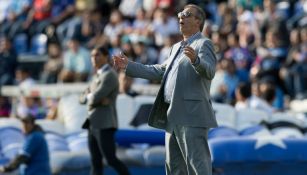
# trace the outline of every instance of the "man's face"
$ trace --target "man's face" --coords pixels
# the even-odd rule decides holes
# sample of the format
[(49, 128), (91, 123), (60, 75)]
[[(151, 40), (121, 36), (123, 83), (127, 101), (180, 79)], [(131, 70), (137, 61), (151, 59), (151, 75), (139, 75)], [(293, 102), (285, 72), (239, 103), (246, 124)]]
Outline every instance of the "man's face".
[(33, 128), (33, 124), (31, 122), (27, 121), (26, 122), (24, 121), (22, 122), (23, 126), (22, 124), (23, 128), (23, 132), (26, 134), (30, 133)]
[(79, 46), (79, 42), (75, 40), (70, 40), (68, 43), (68, 45), (69, 49), (71, 49), (75, 54), (78, 50)]
[(98, 70), (102, 65), (107, 63), (107, 56), (104, 55), (99, 52), (98, 50), (94, 49), (91, 53), (91, 60), (93, 67), (97, 68)]
[(189, 8), (184, 9), (182, 12), (178, 13), (179, 24), (180, 30), (183, 35), (191, 35), (199, 31), (200, 21), (196, 16), (196, 9), (188, 7)]

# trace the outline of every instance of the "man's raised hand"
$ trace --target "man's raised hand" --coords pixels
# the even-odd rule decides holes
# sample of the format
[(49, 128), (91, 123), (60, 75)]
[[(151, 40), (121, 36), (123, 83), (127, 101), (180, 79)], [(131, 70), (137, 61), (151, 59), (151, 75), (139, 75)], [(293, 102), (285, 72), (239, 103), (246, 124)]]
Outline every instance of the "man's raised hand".
[(118, 70), (122, 70), (126, 69), (126, 68), (128, 64), (128, 57), (122, 53), (119, 54), (121, 55), (113, 55), (112, 57), (114, 64), (115, 68)]

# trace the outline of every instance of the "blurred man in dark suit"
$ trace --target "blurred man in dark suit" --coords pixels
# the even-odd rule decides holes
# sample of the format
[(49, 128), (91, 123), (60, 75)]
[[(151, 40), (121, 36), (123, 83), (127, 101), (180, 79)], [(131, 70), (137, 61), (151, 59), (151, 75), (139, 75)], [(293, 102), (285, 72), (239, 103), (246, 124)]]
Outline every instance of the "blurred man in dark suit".
[(89, 146), (91, 157), (91, 175), (103, 175), (103, 165), (102, 160), (104, 156), (108, 164), (112, 167), (121, 175), (129, 175), (128, 169), (116, 156), (116, 148), (114, 135), (118, 126), (116, 108), (116, 98), (118, 94), (119, 86), (117, 74), (108, 63), (109, 57), (109, 53), (107, 49), (103, 47), (99, 47), (92, 50), (91, 55), (91, 61), (96, 73), (92, 79), (90, 85), (80, 97), (80, 104), (88, 104), (88, 112), (89, 116), (82, 127), (89, 130), (88, 137)]

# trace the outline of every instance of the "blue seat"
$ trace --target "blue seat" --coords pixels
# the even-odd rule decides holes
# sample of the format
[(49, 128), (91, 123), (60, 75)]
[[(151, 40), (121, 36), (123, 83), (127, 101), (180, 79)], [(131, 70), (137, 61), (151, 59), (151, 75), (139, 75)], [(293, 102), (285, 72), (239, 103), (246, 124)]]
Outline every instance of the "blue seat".
[(243, 137), (216, 139), (211, 139), (209, 142), (212, 157), (213, 167), (222, 171), (224, 175), (245, 175), (249, 174), (258, 175), (270, 175), (274, 174), (283, 175), (306, 175), (307, 169), (307, 150), (306, 152), (307, 143), (307, 139), (281, 139), (273, 136), (252, 138), (253, 137), (247, 137), (241, 136)]
[(116, 134), (115, 139), (116, 137), (116, 142), (121, 146), (131, 146), (132, 144), (139, 143), (146, 143), (150, 145), (164, 145), (165, 143), (164, 139), (165, 133), (159, 130), (135, 130), (123, 129), (119, 129)]
[(0, 145), (3, 156), (4, 157), (9, 159), (13, 159), (18, 154), (21, 149), (23, 145), (24, 140), (24, 136), (22, 132), (19, 128), (11, 127), (4, 127), (0, 129)]
[(209, 129), (208, 138), (210, 139), (214, 138), (227, 137), (227, 138), (230, 137), (235, 137), (239, 136), (238, 132), (235, 129), (224, 126), (222, 126), (220, 127), (214, 128), (210, 130)]
[(241, 136), (254, 135), (258, 133), (258, 135), (261, 131), (263, 135), (264, 134), (270, 134), (270, 131), (265, 127), (261, 125), (253, 125), (255, 126), (251, 126), (240, 131), (239, 133)]
[(34, 35), (31, 40), (31, 54), (38, 55), (43, 55), (47, 53), (47, 36), (44, 34), (36, 34), (38, 35)]
[(164, 166), (165, 162), (166, 155), (165, 151), (165, 147), (163, 146), (153, 146), (149, 148), (144, 152), (144, 157), (146, 165), (149, 166)]
[(88, 175), (90, 170), (90, 157), (88, 152), (78, 151), (80, 152), (73, 152), (75, 153), (69, 152), (52, 152), (50, 155), (50, 163), (52, 168), (52, 172), (53, 174), (62, 175)]
[(21, 54), (27, 53), (28, 49), (28, 38), (26, 34), (22, 33), (17, 35), (14, 38), (13, 42), (13, 46), (15, 50), (18, 55)]
[(66, 135), (66, 140), (68, 144), (69, 149), (73, 152), (76, 151), (87, 151), (89, 150), (88, 145), (88, 138), (87, 131), (83, 131), (81, 132), (73, 133), (67, 136)]
[(69, 150), (65, 137), (59, 134), (51, 132), (46, 132), (45, 137), (46, 138), (49, 150), (49, 152), (62, 151), (64, 151), (68, 152)]

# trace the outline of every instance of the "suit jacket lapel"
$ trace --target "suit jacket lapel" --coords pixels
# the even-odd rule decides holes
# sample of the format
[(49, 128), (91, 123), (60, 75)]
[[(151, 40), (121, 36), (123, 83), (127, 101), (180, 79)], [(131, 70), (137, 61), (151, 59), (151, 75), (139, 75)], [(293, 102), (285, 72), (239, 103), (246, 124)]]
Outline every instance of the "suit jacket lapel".
[(166, 72), (168, 70), (173, 61), (177, 56), (179, 51), (180, 51), (180, 43), (176, 43), (178, 44), (174, 45), (172, 53), (169, 58), (169, 61), (166, 68)]
[[(192, 42), (192, 43), (187, 44), (194, 49), (196, 54), (198, 54), (198, 49), (199, 51), (198, 46), (198, 42), (197, 42), (200, 37), (201, 39), (201, 35), (199, 35), (199, 36), (195, 38)], [(180, 64), (185, 60), (187, 60), (185, 59), (181, 59), (179, 63)], [(187, 58), (188, 60), (189, 58), (185, 55), (181, 55), (184, 57), (187, 57)]]

